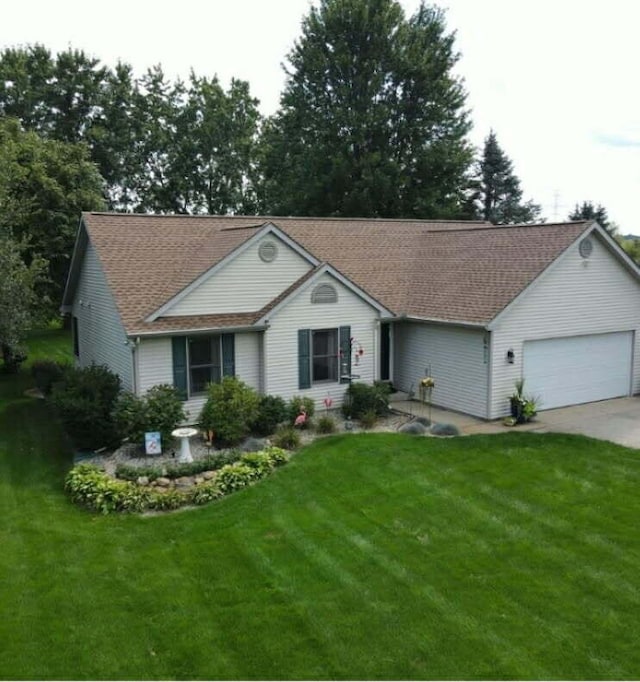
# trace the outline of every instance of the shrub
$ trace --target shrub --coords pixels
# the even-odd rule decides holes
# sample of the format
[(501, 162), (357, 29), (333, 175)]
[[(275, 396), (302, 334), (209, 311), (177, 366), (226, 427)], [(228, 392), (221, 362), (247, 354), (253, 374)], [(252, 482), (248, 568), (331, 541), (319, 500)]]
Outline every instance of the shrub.
[(371, 409), (361, 414), (360, 419), (360, 423), (363, 428), (368, 429), (374, 427), (378, 419), (378, 416), (375, 410)]
[(71, 497), (72, 501), (86, 507), (91, 510), (106, 514), (117, 511), (141, 511), (148, 507), (150, 496), (149, 490), (128, 481), (122, 481), (111, 478), (103, 471), (92, 465), (81, 464), (71, 469), (65, 480), (65, 489)]
[(218, 499), (224, 495), (216, 479), (196, 487), (193, 491), (192, 496), (192, 501), (194, 504), (201, 505)]
[(216, 439), (226, 444), (236, 444), (250, 433), (250, 425), (254, 423), (258, 413), (260, 399), (257, 393), (243, 382), (234, 377), (224, 377), (220, 383), (209, 384), (207, 400), (201, 411), (200, 422), (203, 429), (207, 431), (211, 430), (215, 433)]
[(278, 425), (286, 420), (288, 415), (287, 406), (284, 400), (278, 396), (267, 395), (261, 397), (259, 403), (257, 416), (251, 425), (251, 432), (261, 436), (266, 436), (274, 433)]
[(323, 415), (318, 418), (316, 425), (316, 431), (321, 434), (330, 434), (336, 432), (336, 424), (333, 418), (328, 415)]
[(112, 411), (121, 387), (120, 378), (104, 366), (93, 365), (85, 368), (70, 367), (66, 369), (60, 382), (54, 385), (51, 395), (51, 400), (62, 422), (64, 428), (76, 447), (80, 449), (94, 449), (113, 446), (119, 442), (118, 433), (112, 417)]
[(274, 465), (276, 467), (286, 464), (289, 461), (290, 457), (289, 453), (285, 450), (279, 447), (275, 446), (270, 446), (263, 451), (267, 454)]
[(306, 412), (307, 418), (307, 426), (309, 420), (312, 418), (315, 412), (315, 403), (313, 399), (309, 397), (295, 396), (290, 399), (288, 406), (288, 420), (292, 425), (303, 410)]
[(147, 407), (144, 399), (139, 397), (128, 391), (120, 393), (115, 402), (112, 415), (115, 424), (119, 435), (122, 440), (128, 439), (130, 442), (141, 446), (144, 441), (144, 434), (147, 430), (148, 417), (147, 412)]
[(31, 369), (32, 374), (36, 387), (46, 396), (50, 395), (54, 384), (62, 380), (65, 371), (69, 365), (49, 360), (40, 360), (33, 363)]
[(145, 432), (160, 431), (163, 448), (172, 440), (171, 432), (187, 418), (179, 392), (175, 387), (165, 384), (160, 384), (150, 388), (143, 397), (139, 397), (129, 392), (124, 392), (119, 395), (114, 405), (113, 418), (121, 438), (127, 438), (133, 443), (140, 445), (144, 444), (144, 436)]
[(342, 408), (344, 416), (354, 419), (361, 419), (364, 414), (372, 411), (378, 416), (383, 416), (389, 413), (389, 400), (390, 388), (388, 384), (379, 382), (373, 385), (369, 385), (361, 382), (357, 382), (349, 385), (345, 395), (345, 400)]
[(161, 433), (162, 442), (166, 444), (172, 439), (171, 432), (184, 422), (187, 416), (178, 389), (168, 384), (160, 384), (152, 387), (146, 392), (145, 397), (147, 412), (147, 431), (157, 431)]
[(280, 427), (273, 437), (272, 440), (275, 446), (287, 450), (293, 450), (298, 448), (301, 442), (300, 435), (292, 426)]
[(430, 431), (432, 435), (439, 436), (459, 436), (460, 434), (459, 430), (455, 425), (446, 423), (436, 423), (431, 426)]

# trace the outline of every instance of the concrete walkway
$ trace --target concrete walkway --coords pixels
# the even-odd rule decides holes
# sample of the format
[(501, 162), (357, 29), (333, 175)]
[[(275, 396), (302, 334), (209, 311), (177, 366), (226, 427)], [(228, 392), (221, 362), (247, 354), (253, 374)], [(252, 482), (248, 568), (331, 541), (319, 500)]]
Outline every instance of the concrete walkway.
[(625, 397), (563, 408), (541, 411), (532, 422), (514, 427), (503, 426), (502, 420), (486, 421), (470, 416), (434, 407), (430, 408), (418, 401), (399, 400), (391, 403), (392, 408), (405, 413), (430, 418), (434, 422), (455, 424), (462, 434), (487, 434), (511, 431), (559, 432), (580, 434), (613, 442), (633, 448), (640, 448), (640, 397)]

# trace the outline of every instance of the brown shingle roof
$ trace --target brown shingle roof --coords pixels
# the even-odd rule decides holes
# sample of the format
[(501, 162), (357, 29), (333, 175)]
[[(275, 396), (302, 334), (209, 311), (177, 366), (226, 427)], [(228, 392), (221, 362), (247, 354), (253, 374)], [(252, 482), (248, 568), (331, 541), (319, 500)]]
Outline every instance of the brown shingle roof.
[(129, 333), (159, 330), (185, 329), (188, 322), (199, 325), (244, 326), (259, 318), (259, 313), (191, 318), (160, 318), (149, 324), (144, 319), (196, 278), (252, 236), (267, 222), (272, 222), (319, 260), (329, 263), (390, 310), (413, 317), (486, 324), (531, 282), (590, 225), (589, 221), (542, 225), (496, 226), (480, 222), (459, 222), (403, 220), (221, 216), (161, 216), (130, 214), (86, 213), (83, 217), (90, 238), (98, 253), (125, 327)]

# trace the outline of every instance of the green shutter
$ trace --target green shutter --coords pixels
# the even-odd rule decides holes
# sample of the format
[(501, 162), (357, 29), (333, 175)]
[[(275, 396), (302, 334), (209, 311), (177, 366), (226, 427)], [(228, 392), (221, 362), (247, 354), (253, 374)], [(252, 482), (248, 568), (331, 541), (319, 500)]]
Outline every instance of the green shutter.
[(235, 376), (235, 339), (234, 334), (230, 333), (228, 334), (223, 334), (221, 338), (222, 348), (222, 372), (223, 376)]
[(341, 326), (339, 330), (340, 366), (339, 365), (340, 383), (350, 383), (351, 367), (351, 356), (352, 352), (351, 345), (351, 333), (350, 326)]
[(299, 389), (306, 389), (311, 387), (311, 364), (310, 360), (311, 346), (311, 331), (308, 329), (302, 329), (298, 331), (298, 351), (299, 373)]
[(172, 337), (173, 385), (178, 389), (183, 400), (186, 400), (188, 396), (187, 383), (187, 362), (186, 343), (187, 339), (183, 336)]

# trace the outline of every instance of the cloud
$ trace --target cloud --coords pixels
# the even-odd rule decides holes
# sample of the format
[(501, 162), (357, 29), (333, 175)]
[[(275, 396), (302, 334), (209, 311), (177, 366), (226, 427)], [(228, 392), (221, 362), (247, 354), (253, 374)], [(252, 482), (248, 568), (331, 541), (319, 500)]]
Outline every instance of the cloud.
[(619, 148), (634, 147), (640, 147), (640, 134), (632, 135), (613, 133), (596, 133), (594, 136), (595, 141), (606, 146)]

